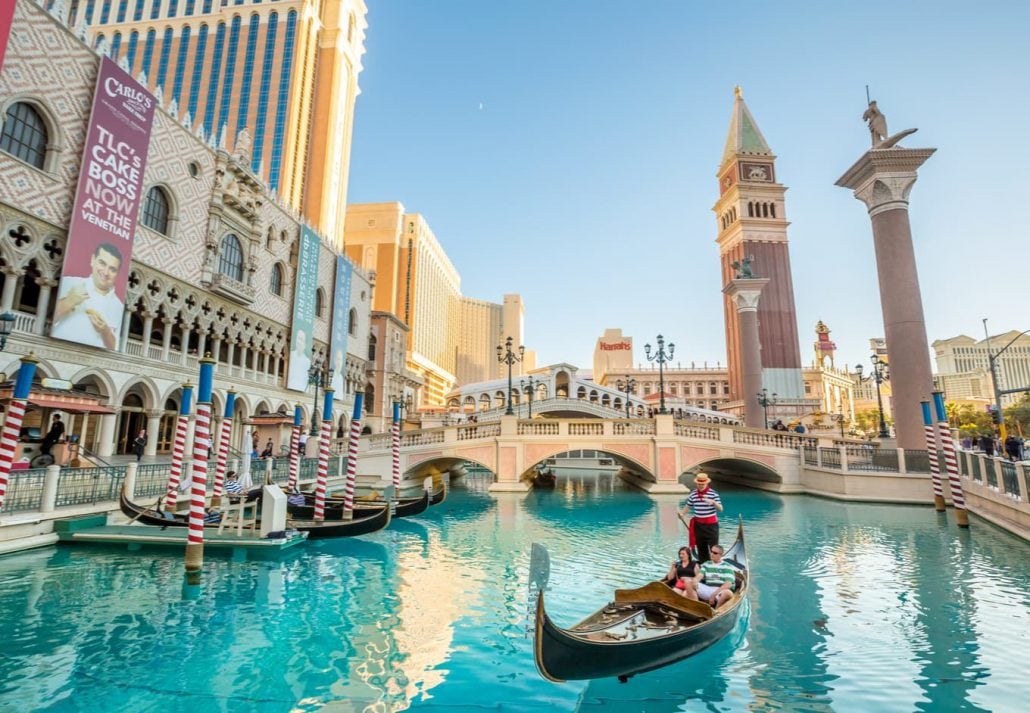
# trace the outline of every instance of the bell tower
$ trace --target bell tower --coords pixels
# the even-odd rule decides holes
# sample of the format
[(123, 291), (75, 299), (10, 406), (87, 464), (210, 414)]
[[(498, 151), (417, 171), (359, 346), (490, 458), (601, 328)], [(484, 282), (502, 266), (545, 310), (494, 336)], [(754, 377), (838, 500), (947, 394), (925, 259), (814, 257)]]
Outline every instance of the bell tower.
[[(733, 111), (718, 176), (720, 196), (713, 209), (717, 222), (722, 281), (724, 288), (737, 276), (733, 263), (750, 258), (752, 270), (756, 278), (768, 278), (757, 313), (761, 354), (762, 386), (778, 395), (777, 415), (783, 417), (800, 415), (806, 411), (795, 306), (790, 265), (784, 197), (787, 188), (777, 181), (774, 155), (765, 140), (743, 99), (741, 88), (736, 86)], [(745, 401), (756, 398), (756, 394), (744, 393), (739, 314), (727, 295), (724, 305), (731, 404), (727, 410), (743, 413)]]

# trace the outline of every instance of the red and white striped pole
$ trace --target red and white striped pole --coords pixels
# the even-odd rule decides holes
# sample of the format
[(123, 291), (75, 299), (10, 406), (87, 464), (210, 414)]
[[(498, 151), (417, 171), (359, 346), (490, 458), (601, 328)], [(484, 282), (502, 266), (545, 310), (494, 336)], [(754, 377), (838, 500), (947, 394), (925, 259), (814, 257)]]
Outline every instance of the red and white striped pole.
[(352, 517), (354, 501), (358, 444), (360, 437), (363, 394), (360, 392), (356, 392), (348, 444), (348, 451), (345, 486), (344, 491), (344, 518), (348, 519)]
[(235, 407), (235, 401), (236, 393), (230, 389), (227, 393), (225, 409), (219, 437), (212, 497), (212, 503), (219, 503), (223, 492), (226, 467), (228, 459), (229, 444)]
[(330, 443), (332, 432), (332, 407), (334, 392), (332, 388), (327, 388), (324, 392), (324, 401), (323, 414), (320, 431), (314, 511), (314, 520), (319, 521), (325, 520), (325, 504), (330, 453)]
[(189, 413), (191, 408), (192, 394), (192, 385), (185, 382), (182, 386), (182, 395), (173, 448), (169, 479), (164, 501), (164, 507), (170, 511), (174, 511), (176, 506), (185, 450), (185, 445), (188, 431)]
[(392, 470), (394, 493), (399, 495), (401, 478), (400, 459), (400, 402), (393, 402), (393, 409), (392, 432)]
[(959, 527), (968, 528), (969, 522), (961, 481), (959, 474), (955, 449), (951, 433), (950, 425), (947, 419), (942, 392), (933, 392), (934, 405), (938, 423), (938, 434), (943, 448), (953, 506), (955, 507), (956, 523)]
[(38, 361), (30, 355), (22, 358), (12, 395), (12, 399), (8, 405), (0, 435), (0, 510), (2, 510), (5, 499), (15, 452), (19, 438), (27, 402)]
[(302, 409), (300, 405), (295, 405), (294, 420), (291, 433), (289, 460), (289, 472), (287, 486), (287, 492), (292, 494), (297, 487), (299, 476), (299, 465), (300, 461), (299, 446), (300, 436), (302, 425)]
[(193, 450), (193, 460), (188, 528), (188, 536), (185, 557), (185, 568), (188, 575), (199, 575), (203, 562), (204, 529), (208, 455), (210, 440), (211, 397), (215, 361), (208, 356), (200, 360), (200, 376), (198, 390), (198, 399)]
[(930, 469), (932, 480), (935, 508), (937, 512), (944, 512), (946, 507), (938, 458), (937, 442), (935, 433), (935, 429), (931, 414), (929, 401), (922, 401), (921, 405), (924, 419), (924, 432)]

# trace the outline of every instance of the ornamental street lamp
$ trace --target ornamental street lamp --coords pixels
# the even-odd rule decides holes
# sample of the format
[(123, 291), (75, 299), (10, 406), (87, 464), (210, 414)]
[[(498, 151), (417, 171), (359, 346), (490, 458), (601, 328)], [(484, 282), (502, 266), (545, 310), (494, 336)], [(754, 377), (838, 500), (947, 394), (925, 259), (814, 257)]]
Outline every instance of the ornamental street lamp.
[(504, 415), (514, 415), (512, 400), (512, 365), (523, 360), (525, 348), (520, 345), (516, 350), (512, 350), (513, 340), (511, 336), (507, 337), (503, 346), (498, 345), (497, 350), (498, 362), (507, 365), (508, 377), (508, 384), (507, 407)]
[(531, 374), (528, 378), (528, 392), (527, 389), (527, 380), (523, 379), (520, 379), (520, 389), (521, 393), (528, 394), (528, 418), (532, 420), (532, 405), (536, 386), (541, 382), (537, 381), (535, 382)]
[(660, 414), (666, 414), (664, 394), (664, 364), (672, 359), (674, 351), (674, 344), (670, 342), (666, 351), (663, 337), (660, 333), (657, 337), (658, 348), (652, 357), (650, 344), (645, 344), (645, 354), (648, 361), (655, 361), (659, 364)]
[(10, 312), (5, 312), (0, 315), (0, 351), (5, 350), (7, 339), (12, 333), (16, 317)]
[(765, 428), (769, 430), (768, 415), (768, 407), (776, 405), (778, 403), (776, 391), (770, 395), (765, 387), (763, 387), (762, 391), (756, 395), (757, 401), (763, 408)]
[(410, 411), (413, 403), (411, 394), (403, 395), (399, 394), (392, 397), (392, 401), (399, 406), (401, 422), (405, 422), (406, 414), (410, 415)]
[(631, 406), (630, 399), (630, 395), (635, 392), (635, 388), (637, 384), (636, 380), (630, 376), (628, 374), (625, 380), (619, 379), (616, 383), (617, 388), (626, 394), (626, 418), (630, 419), (630, 410)]
[(308, 372), (308, 384), (314, 386), (314, 407), (312, 413), (312, 420), (310, 432), (310, 436), (318, 436), (320, 431), (319, 428), (319, 420), (318, 397), (319, 389), (328, 386), (331, 382), (333, 375), (333, 369), (329, 367), (326, 359), (322, 356), (318, 356), (313, 360)]
[(1000, 427), (1000, 434), (1002, 441), (1007, 437), (1001, 403), (1001, 396), (1003, 395), (1030, 391), (1030, 386), (1025, 386), (1021, 388), (1007, 389), (1000, 389), (997, 368), (998, 357), (1015, 343), (1021, 337), (1030, 331), (1026, 330), (1015, 336), (1007, 345), (997, 352), (993, 354), (987, 327), (987, 318), (983, 318), (983, 322), (987, 345), (989, 364), (992, 379), (995, 407), (992, 420)]
[(840, 425), (841, 439), (843, 440), (845, 437), (844, 426), (845, 418), (844, 414), (840, 413), (832, 413), (830, 415), (832, 420)]
[(875, 383), (879, 415), (879, 438), (886, 439), (890, 437), (890, 434), (886, 424), (884, 415), (881, 391), (881, 384), (885, 381), (889, 381), (889, 364), (884, 360), (882, 360), (874, 353), (871, 358), (873, 366), (873, 373), (866, 377), (862, 377), (863, 369), (861, 364), (856, 365), (856, 371), (860, 382), (873, 380)]

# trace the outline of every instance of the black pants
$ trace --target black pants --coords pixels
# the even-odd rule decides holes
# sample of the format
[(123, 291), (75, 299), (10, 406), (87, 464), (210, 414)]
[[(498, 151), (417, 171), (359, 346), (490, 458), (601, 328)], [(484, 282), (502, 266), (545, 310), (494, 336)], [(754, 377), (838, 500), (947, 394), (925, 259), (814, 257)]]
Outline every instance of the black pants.
[(719, 543), (719, 523), (705, 524), (694, 522), (694, 528), (698, 561), (703, 562), (710, 560), (710, 548)]

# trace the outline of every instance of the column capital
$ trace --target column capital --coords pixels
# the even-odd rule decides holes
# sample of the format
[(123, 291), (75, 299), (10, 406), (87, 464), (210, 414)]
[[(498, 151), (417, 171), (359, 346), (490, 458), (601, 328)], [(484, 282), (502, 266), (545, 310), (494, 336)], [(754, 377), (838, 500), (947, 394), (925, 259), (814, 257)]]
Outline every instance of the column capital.
[(758, 305), (762, 291), (766, 285), (770, 282), (770, 278), (735, 278), (726, 284), (723, 291), (732, 301), (739, 313), (757, 311)]
[(835, 185), (853, 190), (855, 198), (865, 203), (871, 216), (890, 210), (900, 209), (907, 210), (909, 194), (917, 178), (917, 170), (937, 149), (907, 149), (895, 146), (887, 149), (870, 149), (839, 178)]

